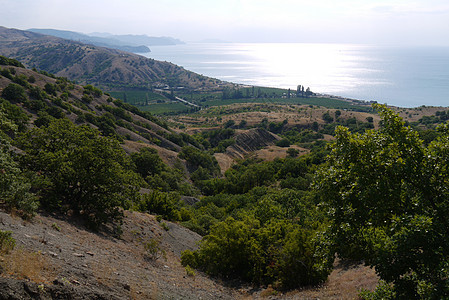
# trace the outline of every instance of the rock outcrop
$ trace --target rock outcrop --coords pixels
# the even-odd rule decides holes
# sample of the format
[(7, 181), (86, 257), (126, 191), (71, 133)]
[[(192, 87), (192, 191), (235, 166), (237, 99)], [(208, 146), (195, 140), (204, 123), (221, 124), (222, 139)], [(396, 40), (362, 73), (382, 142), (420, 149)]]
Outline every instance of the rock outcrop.
[(234, 159), (240, 159), (244, 158), (247, 154), (258, 150), (265, 147), (275, 144), (276, 141), (281, 140), (278, 136), (264, 129), (260, 128), (255, 128), (238, 133), (235, 137), (236, 143), (226, 149), (226, 154)]

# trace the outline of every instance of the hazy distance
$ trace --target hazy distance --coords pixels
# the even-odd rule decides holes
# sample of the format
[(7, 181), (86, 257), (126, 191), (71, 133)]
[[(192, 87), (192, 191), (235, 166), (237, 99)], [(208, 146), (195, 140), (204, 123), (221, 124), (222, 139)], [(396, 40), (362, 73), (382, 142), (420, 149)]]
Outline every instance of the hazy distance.
[(181, 39), (187, 42), (208, 39), (216, 39), (233, 42), (291, 42), (324, 43), (355, 43), (391, 45), (449, 46), (449, 2), (445, 0), (378, 0), (374, 1), (362, 0), (307, 0), (162, 0), (76, 0), (0, 0), (0, 26), (22, 29), (35, 28), (50, 28), (75, 31), (84, 33), (99, 32), (108, 32), (114, 34), (144, 34), (152, 36), (170, 36)]

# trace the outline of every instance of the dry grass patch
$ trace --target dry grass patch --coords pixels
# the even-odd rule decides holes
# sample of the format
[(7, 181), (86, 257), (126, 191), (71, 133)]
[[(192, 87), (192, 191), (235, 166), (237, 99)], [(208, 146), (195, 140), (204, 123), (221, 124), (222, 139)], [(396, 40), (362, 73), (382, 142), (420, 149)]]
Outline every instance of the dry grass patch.
[(13, 251), (8, 255), (1, 257), (1, 264), (2, 273), (8, 276), (20, 279), (27, 279), (37, 283), (43, 283), (48, 284), (52, 282), (56, 279), (57, 275), (56, 269), (48, 259), (48, 258), (43, 255), (39, 252), (32, 252), (22, 249), (18, 249)]
[(91, 265), (93, 275), (96, 279), (98, 284), (105, 286), (110, 287), (114, 284), (115, 284), (116, 279), (115, 272), (116, 274), (116, 269), (111, 266), (111, 262), (110, 262), (106, 260), (101, 260), (92, 264), (92, 267)]

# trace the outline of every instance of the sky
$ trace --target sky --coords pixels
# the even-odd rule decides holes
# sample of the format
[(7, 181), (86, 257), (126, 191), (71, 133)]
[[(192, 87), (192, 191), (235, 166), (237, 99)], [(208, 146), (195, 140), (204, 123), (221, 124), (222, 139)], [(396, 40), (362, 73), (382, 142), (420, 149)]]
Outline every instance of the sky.
[(105, 32), (116, 34), (144, 34), (152, 36), (171, 36), (187, 42), (215, 39), (232, 42), (296, 42), (319, 43), (351, 43), (391, 45), (449, 46), (449, 0), (443, 0), (261, 0), (26, 0), (0, 0), (0, 26), (22, 29), (35, 28), (49, 28), (75, 31), (84, 33)]

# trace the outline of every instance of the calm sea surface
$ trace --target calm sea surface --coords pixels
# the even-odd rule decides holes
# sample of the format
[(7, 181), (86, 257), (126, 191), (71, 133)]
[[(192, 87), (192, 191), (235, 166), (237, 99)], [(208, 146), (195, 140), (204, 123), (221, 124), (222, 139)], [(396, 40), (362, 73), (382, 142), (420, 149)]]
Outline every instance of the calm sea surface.
[(375, 100), (382, 103), (405, 107), (412, 107), (424, 105), (433, 106), (449, 106), (449, 48), (401, 47), (386, 47), (340, 44), (300, 44), (288, 43), (278, 44), (274, 43), (264, 44), (257, 43), (245, 44), (240, 43), (212, 44), (192, 43), (178, 46), (151, 46), (152, 52), (143, 55), (159, 60), (172, 62), (189, 70), (208, 76), (232, 82), (252, 85), (295, 89), (300, 84), (310, 88), (315, 92), (365, 100)]

